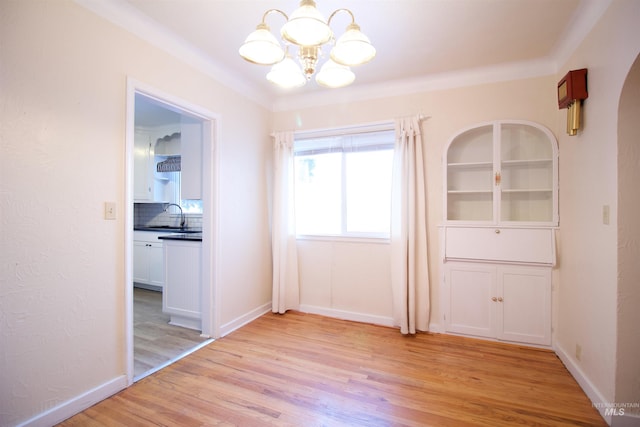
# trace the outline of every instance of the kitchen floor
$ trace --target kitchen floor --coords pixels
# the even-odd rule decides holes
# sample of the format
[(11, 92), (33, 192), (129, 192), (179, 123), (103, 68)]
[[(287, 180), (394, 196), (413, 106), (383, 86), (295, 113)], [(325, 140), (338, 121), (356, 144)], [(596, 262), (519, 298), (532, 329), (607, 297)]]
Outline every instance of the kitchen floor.
[(200, 336), (200, 331), (169, 325), (169, 315), (162, 312), (162, 293), (134, 287), (134, 379), (141, 375), (178, 357), (208, 339)]

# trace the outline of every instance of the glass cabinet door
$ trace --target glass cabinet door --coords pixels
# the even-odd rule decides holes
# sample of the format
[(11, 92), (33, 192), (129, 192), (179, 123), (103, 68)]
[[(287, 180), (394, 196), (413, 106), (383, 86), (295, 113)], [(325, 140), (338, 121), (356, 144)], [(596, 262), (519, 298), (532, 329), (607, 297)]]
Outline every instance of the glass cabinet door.
[(491, 221), (493, 214), (494, 199), (493, 192), (493, 125), (488, 125), (469, 130), (460, 135), (451, 143), (447, 155), (447, 220)]
[(557, 147), (554, 136), (547, 130), (533, 123), (515, 121), (500, 121), (481, 125), (462, 132), (450, 142), (446, 155), (446, 204), (446, 221), (483, 222), (493, 224), (506, 223), (557, 224)]

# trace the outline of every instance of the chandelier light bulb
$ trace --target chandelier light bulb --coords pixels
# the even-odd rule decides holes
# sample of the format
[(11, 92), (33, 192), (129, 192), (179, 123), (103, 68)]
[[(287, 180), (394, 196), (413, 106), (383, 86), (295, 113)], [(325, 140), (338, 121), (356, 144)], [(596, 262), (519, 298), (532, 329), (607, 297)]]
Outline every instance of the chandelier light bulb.
[(266, 24), (262, 23), (257, 26), (257, 29), (248, 36), (239, 50), (239, 54), (246, 60), (253, 63), (263, 65), (272, 65), (284, 60), (285, 53), (278, 41), (270, 31), (269, 27)]
[(337, 88), (346, 86), (352, 83), (355, 79), (355, 75), (347, 66), (339, 64), (330, 59), (321, 67), (319, 72), (316, 76), (317, 83), (328, 88)]
[(268, 81), (282, 88), (287, 89), (303, 86), (307, 81), (300, 68), (288, 54), (284, 60), (274, 65), (271, 70), (266, 76)]
[(371, 44), (367, 36), (360, 31), (360, 27), (354, 23), (347, 27), (346, 31), (337, 41), (330, 54), (331, 58), (335, 61), (343, 65), (354, 66), (363, 64), (368, 62), (374, 58), (376, 53), (375, 49)]
[(318, 11), (314, 0), (302, 0), (298, 9), (293, 12), (291, 16), (281, 30), (281, 34), (284, 39), (299, 46), (318, 46), (327, 42), (332, 38), (333, 34), (322, 14)]

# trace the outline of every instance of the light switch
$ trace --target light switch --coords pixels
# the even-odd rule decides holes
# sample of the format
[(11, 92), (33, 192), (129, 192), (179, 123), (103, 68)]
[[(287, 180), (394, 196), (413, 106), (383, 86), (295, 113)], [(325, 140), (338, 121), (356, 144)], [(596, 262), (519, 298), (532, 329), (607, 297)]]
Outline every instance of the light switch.
[(602, 220), (604, 225), (609, 225), (610, 223), (610, 209), (609, 205), (603, 205), (602, 212)]
[(116, 203), (114, 202), (105, 202), (104, 207), (104, 218), (107, 220), (115, 220), (116, 218)]

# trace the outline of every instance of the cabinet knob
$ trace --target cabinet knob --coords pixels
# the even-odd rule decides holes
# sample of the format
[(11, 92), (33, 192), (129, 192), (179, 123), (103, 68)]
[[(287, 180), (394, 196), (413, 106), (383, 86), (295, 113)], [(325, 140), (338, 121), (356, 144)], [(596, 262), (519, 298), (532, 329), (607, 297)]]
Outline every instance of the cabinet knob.
[(497, 298), (498, 302), (503, 302), (503, 298), (501, 297), (499, 297)]
[(495, 234), (500, 234), (500, 229), (496, 229), (495, 232)]
[(497, 301), (497, 298), (496, 297), (492, 297), (491, 300), (495, 302)]

